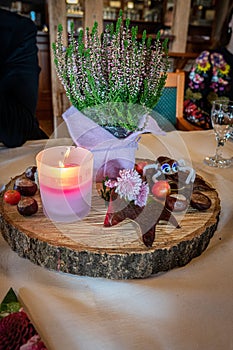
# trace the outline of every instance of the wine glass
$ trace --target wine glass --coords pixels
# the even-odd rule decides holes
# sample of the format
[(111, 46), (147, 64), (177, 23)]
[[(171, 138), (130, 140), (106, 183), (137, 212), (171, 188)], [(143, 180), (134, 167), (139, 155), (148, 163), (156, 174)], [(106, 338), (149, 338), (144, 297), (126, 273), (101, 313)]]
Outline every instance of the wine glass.
[(218, 100), (213, 102), (211, 113), (211, 117), (212, 125), (214, 130), (217, 143), (216, 154), (213, 156), (209, 156), (205, 158), (204, 162), (208, 165), (213, 167), (224, 168), (229, 167), (233, 163), (232, 158), (225, 159), (222, 155), (222, 151), (225, 144), (228, 139), (233, 131), (233, 101), (224, 101)]

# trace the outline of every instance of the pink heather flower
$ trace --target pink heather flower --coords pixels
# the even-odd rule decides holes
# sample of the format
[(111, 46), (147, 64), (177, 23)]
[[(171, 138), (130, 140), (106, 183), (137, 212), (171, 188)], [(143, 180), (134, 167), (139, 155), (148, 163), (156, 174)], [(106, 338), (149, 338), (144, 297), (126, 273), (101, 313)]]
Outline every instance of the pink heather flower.
[(131, 201), (136, 199), (140, 191), (142, 183), (142, 180), (140, 176), (136, 170), (135, 170), (124, 169), (119, 171), (119, 176), (117, 179), (117, 185), (115, 191), (115, 192), (119, 194), (120, 198), (122, 198), (122, 197), (126, 200)]
[(138, 195), (134, 202), (136, 206), (137, 205), (141, 207), (145, 206), (147, 201), (148, 193), (149, 195), (149, 187), (147, 183), (145, 182), (142, 183), (142, 184)]

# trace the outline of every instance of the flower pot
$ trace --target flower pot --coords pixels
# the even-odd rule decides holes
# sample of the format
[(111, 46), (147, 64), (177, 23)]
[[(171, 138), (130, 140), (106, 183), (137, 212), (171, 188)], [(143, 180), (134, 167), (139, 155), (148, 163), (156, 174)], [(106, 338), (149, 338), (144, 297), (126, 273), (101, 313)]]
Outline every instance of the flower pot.
[[(71, 137), (74, 143), (78, 146), (86, 148), (94, 154), (94, 159), (93, 180), (99, 182), (103, 180), (107, 177), (112, 178), (117, 177), (120, 169), (133, 169), (135, 162), (135, 152), (138, 146), (139, 138), (140, 134), (147, 132), (152, 132), (156, 134), (164, 134), (164, 133), (153, 119), (149, 117), (146, 126), (140, 131), (130, 133), (130, 135), (123, 139), (118, 138), (104, 128), (100, 126), (86, 116), (74, 107), (72, 106), (63, 114), (63, 118), (66, 124)], [(142, 125), (146, 124), (142, 120)]]

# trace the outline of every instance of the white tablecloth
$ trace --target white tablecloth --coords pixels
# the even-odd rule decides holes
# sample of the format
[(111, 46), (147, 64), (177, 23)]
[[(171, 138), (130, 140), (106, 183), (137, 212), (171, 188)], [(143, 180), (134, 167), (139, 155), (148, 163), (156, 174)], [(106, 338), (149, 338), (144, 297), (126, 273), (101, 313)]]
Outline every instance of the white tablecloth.
[[(233, 167), (226, 169), (213, 169), (203, 164), (204, 155), (214, 154), (215, 142), (212, 130), (203, 132), (173, 132), (159, 138), (151, 135), (144, 135), (141, 142), (147, 147), (140, 147), (139, 155), (146, 156), (149, 150), (157, 156), (167, 153), (178, 158), (185, 158), (188, 163), (191, 159), (197, 172), (213, 185), (219, 193), (222, 208), (218, 228), (206, 251), (185, 266), (141, 280), (109, 280), (101, 278), (80, 277), (47, 270), (21, 258), (9, 248), (8, 244), (0, 236), (0, 300), (12, 286), (26, 307), (33, 322), (50, 350), (120, 350), (228, 350), (233, 349)], [(22, 148), (9, 149), (0, 146), (0, 183), (6, 183), (13, 177), (23, 172), (27, 166), (35, 164), (35, 156), (46, 144), (42, 141), (27, 142)], [(233, 144), (230, 140), (226, 145), (226, 153), (233, 155)], [(61, 144), (59, 139), (52, 142)], [(69, 144), (69, 140), (61, 141)]]

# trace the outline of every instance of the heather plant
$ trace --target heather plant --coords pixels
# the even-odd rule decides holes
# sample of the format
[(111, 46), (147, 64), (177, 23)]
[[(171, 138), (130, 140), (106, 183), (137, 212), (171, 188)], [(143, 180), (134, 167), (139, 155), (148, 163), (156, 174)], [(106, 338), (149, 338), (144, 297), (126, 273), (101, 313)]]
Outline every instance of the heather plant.
[(73, 25), (70, 32), (68, 45), (65, 49), (63, 42), (63, 29), (61, 25), (58, 26), (57, 41), (53, 44), (54, 60), (58, 76), (62, 83), (69, 99), (74, 106), (100, 125), (118, 125), (131, 130), (137, 129), (140, 117), (155, 106), (161, 95), (166, 80), (168, 67), (167, 46), (167, 41), (161, 42), (159, 33), (153, 43), (151, 38), (147, 38), (146, 31), (143, 32), (141, 41), (137, 41), (137, 27), (130, 28), (130, 19), (123, 20), (121, 12), (115, 26), (112, 24), (108, 25), (102, 34), (98, 35), (98, 26), (96, 22), (91, 31), (87, 27), (85, 31), (81, 31), (76, 40)]

